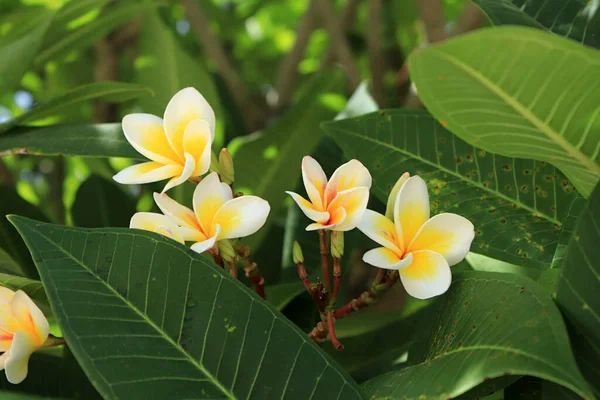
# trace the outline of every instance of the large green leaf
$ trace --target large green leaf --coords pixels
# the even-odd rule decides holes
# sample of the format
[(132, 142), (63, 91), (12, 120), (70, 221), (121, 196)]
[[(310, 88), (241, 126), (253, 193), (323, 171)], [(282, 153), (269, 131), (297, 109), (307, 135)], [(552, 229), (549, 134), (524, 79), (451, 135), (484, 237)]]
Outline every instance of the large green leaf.
[(554, 167), (544, 162), (509, 158), (485, 152), (459, 139), (440, 125), (427, 112), (415, 110), (388, 110), (360, 117), (323, 124), (324, 129), (344, 151), (348, 158), (358, 158), (369, 169), (374, 179), (372, 193), (384, 202), (397, 179), (405, 171), (422, 176), (428, 182), (432, 213), (451, 212), (460, 214), (468, 218), (475, 224), (476, 236), (472, 246), (474, 252), (503, 260), (517, 265), (545, 269), (550, 267), (563, 226), (571, 205), (578, 197), (572, 187)]
[(600, 178), (600, 93), (596, 77), (600, 75), (600, 53), (563, 38), (531, 28), (513, 27), (500, 27), (480, 30), (413, 53), (409, 61), (411, 77), (415, 83), (421, 99), (434, 116), (458, 136), (482, 149), (507, 156), (548, 161), (559, 168), (570, 180), (584, 197), (588, 196)]
[(585, 0), (567, 0), (559, 1), (531, 0), (527, 1), (519, 0), (473, 0), (485, 13), (493, 25), (521, 25), (546, 30), (596, 48), (600, 47), (600, 15), (597, 3)]
[[(286, 196), (285, 191), (294, 189), (301, 178), (301, 161), (304, 156), (312, 153), (317, 148), (323, 137), (318, 125), (323, 121), (332, 119), (343, 107), (345, 101), (337, 93), (343, 86), (344, 79), (340, 70), (331, 70), (317, 76), (300, 99), (280, 120), (263, 132), (234, 139), (229, 146), (232, 152), (235, 164), (235, 181), (236, 189), (245, 191), (243, 193), (259, 196), (269, 201), (272, 208), (267, 223), (267, 227), (277, 217)], [(261, 242), (268, 229), (264, 228), (246, 241), (253, 247)]]
[(27, 112), (0, 125), (0, 135), (13, 127), (19, 125), (24, 125), (54, 114), (58, 111), (85, 102), (93, 100), (103, 100), (111, 102), (123, 102), (144, 95), (151, 95), (152, 91), (145, 87), (135, 84), (105, 81), (82, 85), (48, 101), (38, 105)]
[(22, 269), (20, 265), (16, 263), (8, 252), (7, 252), (2, 248), (0, 248), (0, 273), (6, 273), (14, 275), (23, 275), (26, 273)]
[(140, 100), (139, 104), (146, 113), (162, 116), (169, 101), (175, 93), (186, 87), (194, 87), (205, 97), (215, 112), (217, 119), (217, 134), (216, 139), (221, 144), (223, 143), (222, 130), (222, 111), (216, 88), (211, 77), (201, 64), (189, 56), (177, 43), (156, 12), (151, 12), (144, 16), (138, 44), (138, 54), (135, 64), (135, 82), (150, 88), (155, 92), (155, 97), (146, 97)]
[[(92, 175), (82, 183), (77, 192), (75, 200), (72, 207), (72, 215), (73, 221), (76, 226), (93, 228), (104, 227), (128, 227), (131, 217), (136, 211), (136, 202), (115, 183), (105, 179), (96, 175)], [(118, 203), (118, 207), (114, 206)]]
[(0, 136), (0, 155), (11, 154), (58, 155), (99, 157), (118, 157), (143, 160), (146, 159), (134, 149), (125, 138), (120, 123), (113, 123), (109, 124), (71, 125), (53, 125), (46, 127), (30, 127), (14, 128), (8, 133)]
[(15, 87), (19, 85), (21, 78), (30, 66), (42, 42), (45, 33), (49, 25), (51, 19), (43, 14), (35, 27), (24, 36), (3, 46), (0, 46), (0, 85), (0, 94), (6, 93)]
[(598, 258), (598, 243), (600, 243), (600, 184), (594, 191), (583, 211), (576, 229), (572, 236), (564, 259), (558, 286), (556, 301), (572, 323), (577, 332), (573, 337), (574, 347), (579, 364), (588, 381), (594, 385), (598, 395), (600, 395), (600, 371), (598, 367), (600, 363), (600, 299), (598, 295), (600, 288), (600, 262)]
[(113, 399), (148, 398), (171, 398), (175, 392), (178, 398), (262, 398), (285, 395), (290, 398), (305, 399), (316, 393), (323, 398), (359, 399), (363, 397), (353, 381), (301, 331), (243, 285), (205, 258), (167, 238), (148, 232), (124, 229), (91, 229), (69, 228), (13, 216), (9, 218), (22, 235), (33, 253), (54, 312), (69, 346), (92, 382), (103, 396)]
[(95, 10), (98, 14), (101, 8), (110, 2), (110, 0), (72, 0), (65, 3), (55, 14), (47, 33), (44, 38), (44, 44), (43, 48), (47, 48), (51, 46), (56, 42), (60, 40), (72, 31), (82, 25), (89, 22), (89, 17), (93, 15)]
[(71, 31), (67, 31), (61, 38), (49, 44), (39, 53), (35, 59), (35, 64), (39, 66), (51, 60), (65, 55), (74, 50), (84, 48), (92, 45), (99, 39), (105, 36), (119, 26), (148, 10), (157, 7), (161, 3), (154, 1), (141, 0), (137, 1), (127, 1), (114, 6), (107, 6), (102, 14), (97, 18)]
[(567, 387), (588, 400), (594, 399), (590, 389), (578, 370), (569, 345), (569, 339), (559, 311), (553, 302), (535, 282), (525, 277), (509, 274), (486, 272), (465, 272), (456, 276), (448, 293), (439, 301), (437, 315), (433, 320), (431, 332), (427, 335), (423, 333), (427, 339), (425, 355), (419, 364), (381, 375), (365, 383), (362, 389), (374, 399), (393, 398), (419, 398), (444, 399), (456, 397), (486, 380), (509, 375), (527, 375), (540, 377)]

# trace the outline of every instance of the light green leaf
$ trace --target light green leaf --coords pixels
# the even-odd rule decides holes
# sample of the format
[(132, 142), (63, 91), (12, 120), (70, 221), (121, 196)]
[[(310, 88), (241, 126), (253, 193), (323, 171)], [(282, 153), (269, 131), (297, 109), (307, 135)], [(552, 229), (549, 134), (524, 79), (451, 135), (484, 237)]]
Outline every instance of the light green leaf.
[[(127, 194), (115, 182), (107, 180), (96, 175), (92, 175), (82, 183), (77, 192), (76, 197), (71, 210), (73, 221), (76, 226), (93, 228), (104, 227), (128, 227), (131, 218), (136, 211), (136, 202)], [(114, 206), (118, 203), (118, 207)]]
[(439, 308), (427, 341), (426, 353), (421, 363), (396, 371), (392, 371), (374, 378), (363, 385), (364, 391), (374, 399), (395, 398), (420, 399), (444, 399), (456, 397), (488, 379), (498, 378), (507, 375), (527, 375), (541, 377), (569, 388), (588, 400), (594, 399), (589, 387), (579, 372), (569, 345), (569, 339), (559, 311), (550, 298), (533, 280), (517, 275), (476, 271), (457, 274), (449, 291), (439, 301)]
[(235, 190), (242, 190), (246, 194), (256, 195), (270, 202), (271, 210), (266, 226), (245, 241), (251, 247), (255, 247), (261, 242), (268, 230), (268, 226), (277, 217), (286, 196), (285, 191), (294, 189), (301, 178), (301, 159), (316, 149), (323, 138), (318, 125), (323, 121), (332, 119), (343, 107), (345, 100), (336, 93), (343, 87), (344, 78), (340, 71), (327, 71), (316, 77), (299, 101), (278, 121), (265, 131), (234, 139), (229, 146), (235, 165)]
[(507, 156), (548, 161), (560, 169), (584, 197), (588, 196), (600, 178), (600, 84), (596, 77), (600, 75), (600, 53), (563, 38), (531, 28), (513, 27), (499, 27), (479, 30), (435, 46), (420, 50), (412, 54), (409, 61), (411, 76), (416, 85), (420, 98), (432, 114), (460, 138), (485, 150)]
[(8, 92), (19, 84), (23, 75), (29, 68), (42, 42), (45, 33), (50, 23), (51, 18), (43, 14), (37, 22), (33, 29), (24, 36), (3, 46), (0, 46), (0, 93), (3, 94)]
[(470, 219), (475, 225), (476, 236), (472, 246), (472, 251), (518, 265), (540, 269), (549, 268), (557, 247), (557, 241), (563, 228), (561, 224), (567, 216), (571, 205), (578, 197), (573, 188), (554, 167), (544, 162), (509, 158), (485, 152), (457, 138), (441, 126), (427, 112), (414, 110), (386, 110), (361, 117), (323, 124), (324, 129), (344, 151), (347, 158), (358, 158), (370, 170), (374, 181), (371, 193), (385, 203), (389, 192), (401, 174), (408, 171), (413, 175), (420, 175), (428, 184), (432, 214), (447, 212), (457, 213)]
[(14, 128), (8, 133), (0, 136), (0, 155), (13, 154), (54, 155), (84, 156), (95, 157), (116, 157), (145, 160), (126, 140), (120, 123), (112, 123), (110, 124), (70, 125), (53, 125), (46, 127), (28, 127)]
[(39, 66), (44, 64), (49, 61), (65, 55), (72, 51), (93, 45), (97, 40), (105, 36), (119, 26), (148, 10), (157, 7), (161, 3), (143, 0), (141, 1), (129, 1), (121, 3), (117, 5), (108, 7), (100, 16), (89, 23), (83, 25), (72, 31), (68, 31), (63, 37), (47, 46), (39, 53), (35, 59), (35, 64)]
[(94, 17), (95, 9), (99, 15), (101, 8), (110, 2), (110, 0), (72, 0), (65, 3), (55, 14), (44, 40), (44, 48), (48, 48), (56, 42), (60, 40), (76, 28), (84, 24), (80, 22), (84, 18), (89, 24), (89, 19)]
[(592, 1), (583, 0), (545, 1), (530, 1), (525, 3), (521, 0), (473, 0), (482, 10), (486, 14), (493, 25), (521, 25), (550, 31), (556, 34), (596, 48), (600, 47), (600, 15), (598, 11), (598, 4)]
[(116, 82), (104, 81), (82, 85), (48, 101), (38, 105), (27, 112), (16, 118), (11, 119), (0, 125), (0, 134), (1, 134), (18, 125), (24, 125), (54, 114), (58, 111), (78, 104), (84, 102), (94, 100), (104, 100), (108, 102), (123, 102), (144, 95), (152, 95), (152, 91), (140, 85), (120, 82)]
[(223, 144), (223, 114), (216, 88), (210, 75), (199, 62), (188, 55), (177, 43), (168, 28), (163, 24), (157, 12), (151, 12), (144, 16), (138, 44), (138, 54), (135, 64), (135, 81), (153, 90), (156, 96), (141, 98), (139, 104), (144, 112), (162, 116), (169, 101), (178, 91), (186, 87), (194, 87), (204, 96), (213, 109), (217, 118), (216, 147)]
[(600, 395), (600, 372), (598, 368), (600, 361), (600, 299), (598, 295), (600, 288), (600, 262), (598, 258), (598, 245), (600, 241), (600, 185), (598, 185), (586, 205), (581, 216), (577, 227), (571, 238), (563, 263), (559, 280), (556, 301), (578, 332), (573, 338), (577, 358), (584, 374), (590, 383), (594, 385), (597, 394)]
[(11, 215), (10, 220), (17, 228), (33, 253), (55, 314), (70, 348), (89, 378), (104, 397), (114, 399), (149, 398), (170, 398), (175, 392), (179, 398), (263, 398), (269, 396), (305, 399), (315, 392), (324, 398), (363, 399), (357, 385), (301, 331), (237, 280), (233, 279), (220, 268), (187, 248), (158, 234), (130, 229), (80, 229), (42, 223)]

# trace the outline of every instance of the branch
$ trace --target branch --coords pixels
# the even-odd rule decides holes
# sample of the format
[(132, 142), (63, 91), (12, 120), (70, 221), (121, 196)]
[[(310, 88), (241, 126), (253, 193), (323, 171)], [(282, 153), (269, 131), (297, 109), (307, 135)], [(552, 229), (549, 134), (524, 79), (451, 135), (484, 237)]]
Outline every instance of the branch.
[[(342, 12), (341, 21), (342, 32), (345, 34), (350, 30), (355, 19), (356, 13), (360, 0), (348, 0), (346, 6)], [(321, 65), (324, 67), (330, 66), (335, 60), (336, 56), (335, 51), (333, 46), (328, 46), (327, 50), (322, 60)]]
[(258, 108), (240, 77), (228, 58), (219, 39), (210, 29), (208, 21), (198, 3), (193, 0), (180, 0), (184, 8), (187, 18), (195, 32), (198, 39), (203, 46), (206, 53), (215, 63), (238, 107), (246, 112), (245, 118), (247, 123), (251, 130), (257, 129), (262, 123), (264, 119), (262, 113)]
[[(104, 81), (118, 81), (118, 74), (119, 70), (117, 53), (109, 38), (102, 38), (96, 42), (95, 51), (96, 60), (95, 73), (95, 79), (97, 82)], [(115, 122), (118, 118), (118, 106), (114, 103), (109, 103), (102, 101), (97, 101), (95, 107), (95, 118), (97, 123), (108, 122)]]
[(466, 6), (459, 18), (457, 22), (455, 27), (451, 33), (451, 36), (457, 36), (471, 31), (481, 27), (486, 20), (486, 17), (479, 7), (472, 3)]
[(367, 39), (369, 60), (369, 64), (371, 73), (372, 91), (374, 98), (380, 107), (384, 106), (385, 93), (384, 82), (384, 77), (386, 69), (385, 60), (382, 54), (382, 40), (383, 36), (382, 23), (382, 0), (368, 0), (368, 20)]
[(317, 2), (320, 19), (329, 35), (330, 41), (330, 47), (334, 48), (338, 59), (346, 71), (350, 85), (352, 90), (356, 89), (360, 83), (360, 74), (355, 62), (349, 45), (345, 37), (344, 31), (339, 22), (334, 8), (330, 0), (314, 0)]
[(317, 25), (317, 17), (316, 0), (312, 0), (307, 10), (299, 23), (296, 36), (296, 40), (291, 51), (284, 60), (281, 65), (276, 88), (278, 93), (278, 99), (276, 108), (279, 112), (288, 105), (293, 94), (294, 84), (298, 75), (298, 65), (302, 59), (311, 35)]
[(418, 9), (420, 18), (424, 25), (426, 37), (428, 43), (433, 43), (444, 40), (447, 36), (445, 30), (445, 24), (446, 22), (444, 17), (443, 8), (440, 0), (417, 0)]

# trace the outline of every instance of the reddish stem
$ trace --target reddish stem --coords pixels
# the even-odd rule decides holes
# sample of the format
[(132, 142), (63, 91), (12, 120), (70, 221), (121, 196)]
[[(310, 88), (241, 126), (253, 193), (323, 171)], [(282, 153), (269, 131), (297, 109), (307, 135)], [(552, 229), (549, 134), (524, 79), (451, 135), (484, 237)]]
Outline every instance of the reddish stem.
[(229, 271), (230, 275), (236, 279), (238, 278), (237, 264), (235, 262), (231, 262), (230, 264), (229, 262)]
[(264, 287), (264, 280), (261, 276), (256, 263), (252, 262), (252, 263), (244, 268), (245, 272), (245, 276), (250, 280), (251, 280), (254, 285), (256, 293), (262, 298), (266, 299)]
[(332, 343), (332, 344), (337, 351), (340, 351), (344, 349), (344, 347), (342, 343), (338, 340), (335, 334), (334, 320), (333, 313), (332, 311), (328, 311), (327, 314), (327, 321), (329, 333)]
[(318, 233), (319, 234), (320, 250), (322, 269), (323, 279), (325, 288), (329, 294), (331, 291), (331, 283), (329, 269), (329, 253), (327, 235), (327, 230), (319, 230)]
[(316, 343), (319, 344), (324, 342), (327, 337), (327, 332), (322, 322), (318, 322), (315, 328), (310, 332), (308, 336)]
[(208, 250), (209, 253), (213, 258), (216, 264), (222, 268), (223, 269), (224, 269), (224, 265), (222, 257), (218, 254), (217, 247), (214, 247)]
[(334, 257), (333, 262), (333, 269), (334, 283), (332, 295), (330, 299), (330, 305), (334, 305), (341, 285), (342, 279), (341, 258)]
[[(376, 278), (373, 283), (371, 290), (363, 292), (360, 296), (354, 299), (345, 305), (336, 310), (333, 315), (335, 319), (340, 319), (345, 317), (355, 311), (368, 306), (382, 293), (389, 289), (397, 280), (399, 276), (398, 271), (393, 271), (386, 276), (385, 277), (385, 270), (380, 270)], [(380, 280), (380, 275), (384, 275), (385, 279), (381, 284), (382, 277)], [(380, 272), (383, 271), (383, 274)]]
[(308, 275), (305, 268), (303, 263), (297, 263), (298, 274), (305, 288), (312, 297), (319, 311), (323, 311), (316, 288), (312, 289), (310, 280), (308, 279)]

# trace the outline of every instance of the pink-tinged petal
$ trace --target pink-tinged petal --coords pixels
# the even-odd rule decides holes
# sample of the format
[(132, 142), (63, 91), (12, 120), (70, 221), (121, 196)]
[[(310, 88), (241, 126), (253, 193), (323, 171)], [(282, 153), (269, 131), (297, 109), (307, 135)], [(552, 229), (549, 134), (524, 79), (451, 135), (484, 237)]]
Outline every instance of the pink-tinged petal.
[(155, 162), (147, 162), (135, 165), (125, 168), (118, 173), (112, 178), (117, 182), (123, 184), (142, 184), (161, 181), (181, 174), (183, 168), (179, 165), (172, 164), (166, 165)]
[[(49, 333), (49, 324), (45, 316), (25, 292), (18, 290), (15, 294), (11, 303), (11, 307), (13, 315), (23, 329), (30, 333), (35, 343), (40, 347), (46, 340)], [(19, 331), (14, 333), (16, 336)]]
[(397, 180), (388, 197), (385, 216), (392, 221), (394, 218), (394, 208), (397, 196), (404, 183), (409, 179), (410, 175), (407, 171)]
[(303, 180), (308, 196), (312, 203), (316, 211), (324, 211), (325, 207), (324, 202), (324, 191), (327, 184), (327, 178), (320, 164), (313, 158), (309, 156), (305, 156), (302, 161), (302, 174)]
[(408, 267), (411, 264), (413, 256), (409, 253), (403, 260), (393, 251), (384, 247), (380, 247), (367, 251), (363, 256), (363, 261), (369, 264), (380, 268), (392, 270), (400, 270)]
[[(0, 329), (0, 352), (6, 352), (10, 347), (12, 343), (13, 339), (13, 333)], [(0, 370), (2, 369), (1, 367)]]
[(212, 138), (209, 124), (204, 120), (196, 120), (190, 122), (185, 129), (183, 139), (183, 144), (184, 152), (191, 155), (195, 161), (195, 169), (192, 176), (201, 176), (209, 170), (211, 161), (211, 152)]
[(198, 253), (202, 253), (208, 250), (214, 246), (217, 240), (217, 239), (221, 232), (221, 227), (218, 225), (215, 226), (214, 234), (213, 236), (203, 241), (195, 243), (191, 247), (192, 250)]
[(165, 193), (160, 194), (158, 193), (154, 193), (154, 198), (155, 202), (164, 215), (173, 220), (177, 225), (193, 229), (197, 231), (201, 231), (201, 228), (197, 220), (193, 211), (172, 199)]
[(165, 186), (162, 192), (164, 193), (170, 189), (183, 183), (189, 179), (193, 175), (195, 168), (195, 158), (186, 152), (184, 156), (186, 161), (182, 171), (180, 175), (176, 176), (169, 180), (169, 181)]
[(400, 270), (400, 278), (408, 294), (419, 299), (426, 299), (443, 294), (447, 291), (450, 286), (451, 280), (451, 273), (450, 268), (445, 258), (441, 255), (435, 252), (427, 250), (411, 252), (413, 256), (413, 260), (409, 267)]
[(394, 223), (384, 216), (374, 211), (366, 209), (361, 220), (357, 226), (358, 229), (371, 239), (384, 247), (389, 249), (399, 255), (403, 254), (403, 245), (397, 236)]
[(216, 172), (212, 172), (203, 179), (195, 188), (193, 196), (193, 206), (196, 218), (199, 222), (203, 232), (210, 232), (213, 219), (217, 212), (225, 203), (233, 198), (232, 189), (226, 184), (221, 182)]
[(450, 266), (457, 264), (464, 259), (469, 251), (472, 242), (474, 238), (474, 226), (469, 220), (459, 215), (448, 213), (444, 213), (435, 216), (425, 222), (414, 238), (407, 251), (430, 250), (440, 254), (445, 258)]
[(333, 174), (326, 186), (324, 204), (326, 208), (335, 198), (339, 192), (340, 192), (359, 187), (365, 187), (370, 190), (372, 179), (370, 173), (364, 165), (357, 160), (353, 159), (339, 167)]
[(168, 226), (164, 225), (160, 225), (155, 228), (154, 232), (174, 240), (182, 244), (184, 244), (185, 243), (182, 236), (180, 235), (178, 230), (175, 228)]
[(30, 332), (24, 330), (20, 330), (15, 333), (13, 342), (8, 356), (5, 360), (4, 364), (7, 380), (13, 384), (19, 384), (26, 378), (28, 371), (28, 364), (31, 354), (40, 348), (35, 339)]
[(334, 200), (329, 205), (327, 211), (332, 215), (330, 222), (333, 218), (332, 210), (334, 212), (340, 207), (344, 209), (346, 214), (346, 218), (344, 222), (336, 227), (336, 230), (343, 231), (348, 231), (355, 228), (362, 218), (367, 206), (369, 195), (369, 189), (366, 187), (358, 187), (339, 192)]
[(300, 208), (305, 215), (312, 220), (318, 223), (325, 223), (330, 219), (330, 214), (326, 211), (319, 211), (315, 210), (314, 206), (309, 202), (301, 196), (293, 192), (287, 191), (285, 192), (290, 195)]
[(163, 164), (181, 164), (183, 160), (179, 158), (172, 148), (167, 139), (163, 126), (163, 122), (161, 118), (150, 114), (129, 114), (124, 117), (122, 121), (122, 127), (126, 138), (131, 145), (141, 154), (153, 161)]
[(427, 187), (423, 179), (418, 176), (413, 176), (406, 181), (400, 190), (396, 199), (394, 210), (394, 219), (398, 237), (403, 239), (406, 250), (418, 231), (429, 218), (430, 212), (430, 208)]
[(202, 95), (194, 88), (189, 87), (181, 90), (173, 96), (166, 108), (164, 116), (164, 127), (168, 139), (176, 153), (183, 159), (184, 154), (183, 139), (185, 130), (189, 123), (196, 120), (205, 120), (210, 127), (211, 139), (214, 138), (215, 124), (215, 114), (211, 107)]
[(263, 226), (270, 211), (270, 207), (267, 201), (255, 196), (242, 196), (231, 200), (226, 203), (219, 209), (215, 215), (212, 223), (211, 236), (213, 236), (216, 224), (221, 227), (221, 232), (217, 240), (240, 238), (248, 236), (254, 233)]
[(306, 227), (306, 231), (325, 230), (337, 230), (338, 226), (343, 225), (347, 218), (346, 212), (344, 208), (340, 207), (331, 214), (330, 220), (325, 223), (315, 223), (311, 224)]

